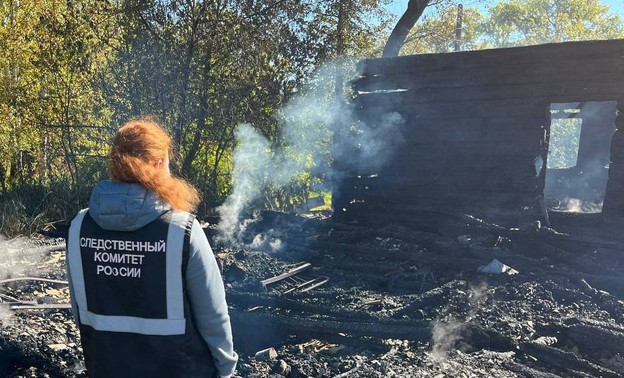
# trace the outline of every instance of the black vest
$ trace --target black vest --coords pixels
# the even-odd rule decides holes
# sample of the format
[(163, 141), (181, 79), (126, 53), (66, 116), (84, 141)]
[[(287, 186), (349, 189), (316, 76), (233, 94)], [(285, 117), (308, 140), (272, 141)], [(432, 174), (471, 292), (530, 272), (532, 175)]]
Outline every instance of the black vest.
[(100, 228), (84, 209), (72, 222), (68, 240), (68, 259), (72, 289), (78, 308), (81, 338), (88, 375), (92, 378), (155, 377), (216, 377), (217, 373), (210, 350), (193, 323), (185, 282), (190, 232), (194, 217), (186, 212), (169, 211), (153, 222), (136, 231), (110, 231)]

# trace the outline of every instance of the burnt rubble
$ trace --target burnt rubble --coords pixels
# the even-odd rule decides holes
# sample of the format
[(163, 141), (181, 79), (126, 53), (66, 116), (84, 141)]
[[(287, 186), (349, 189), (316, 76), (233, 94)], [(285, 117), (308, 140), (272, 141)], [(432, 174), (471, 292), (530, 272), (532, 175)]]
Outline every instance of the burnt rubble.
[[(241, 357), (237, 374), (243, 377), (486, 377), (616, 377), (624, 375), (624, 292), (622, 244), (602, 223), (602, 234), (592, 229), (556, 231), (536, 223), (512, 230), (468, 216), (447, 216), (437, 229), (423, 230), (396, 225), (373, 228), (267, 211), (248, 227), (239, 247), (215, 245), (215, 254), (222, 264), (237, 348)], [(11, 309), (3, 298), (0, 334), (0, 377), (86, 377), (81, 360), (79, 336), (68, 309)], [(67, 286), (45, 281), (15, 281), (0, 284), (0, 293), (11, 298), (42, 303), (68, 302)], [(19, 274), (65, 280), (64, 252), (49, 248)], [(517, 274), (484, 274), (477, 271), (495, 259), (516, 270)], [(286, 289), (277, 282), (266, 284), (266, 280), (300, 268), (305, 263), (310, 264), (290, 277), (295, 281)], [(320, 277), (330, 280), (308, 291), (296, 290), (296, 284)], [(211, 239), (217, 232), (211, 227), (205, 230)], [(24, 262), (33, 258), (22, 251)], [(579, 225), (577, 221), (569, 220), (567, 225)]]

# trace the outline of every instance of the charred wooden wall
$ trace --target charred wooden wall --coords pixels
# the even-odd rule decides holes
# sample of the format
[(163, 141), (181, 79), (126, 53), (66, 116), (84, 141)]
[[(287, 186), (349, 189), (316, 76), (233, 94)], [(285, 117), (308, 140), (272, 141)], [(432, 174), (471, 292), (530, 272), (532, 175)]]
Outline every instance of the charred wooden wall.
[[(447, 213), (466, 212), (506, 224), (516, 224), (532, 219), (540, 219), (543, 213), (539, 204), (543, 194), (551, 103), (586, 101), (617, 101), (619, 107), (624, 106), (624, 40), (613, 40), (540, 45), (536, 46), (443, 54), (433, 54), (361, 61), (361, 77), (354, 82), (356, 112), (359, 119), (370, 125), (379, 124), (388, 113), (398, 112), (404, 121), (401, 127), (403, 142), (394, 146), (392, 158), (380, 169), (347, 173), (349, 178), (334, 188), (334, 206), (336, 218), (343, 221), (380, 222), (402, 221), (424, 211)], [(624, 119), (620, 116), (616, 121), (618, 130), (613, 138), (610, 175), (603, 213), (624, 213)], [(538, 156), (542, 158), (544, 170), (535, 169)]]

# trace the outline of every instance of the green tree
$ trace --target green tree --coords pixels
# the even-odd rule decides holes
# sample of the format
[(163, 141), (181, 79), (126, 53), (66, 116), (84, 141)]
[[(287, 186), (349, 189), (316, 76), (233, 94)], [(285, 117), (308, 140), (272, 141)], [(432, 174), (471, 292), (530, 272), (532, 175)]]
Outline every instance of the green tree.
[(100, 94), (93, 87), (91, 79), (107, 58), (107, 49), (96, 36), (90, 23), (97, 22), (92, 13), (94, 2), (86, 1), (71, 2), (30, 2), (10, 1), (2, 3), (3, 24), (0, 29), (0, 45), (3, 52), (0, 56), (0, 63), (3, 67), (2, 83), (3, 87), (0, 105), (3, 109), (0, 133), (0, 138), (6, 139), (8, 147), (0, 164), (6, 168), (8, 162), (27, 155), (35, 157), (36, 164), (31, 169), (21, 164), (11, 164), (8, 185), (18, 178), (20, 182), (37, 180), (42, 183), (68, 174), (75, 188), (81, 186), (78, 166), (84, 157), (77, 148), (77, 138), (93, 147), (93, 139), (80, 135), (83, 131), (76, 125), (92, 125), (104, 121), (105, 114), (93, 106), (101, 100)]
[(489, 16), (484, 24), (483, 36), (489, 46), (494, 47), (504, 47), (537, 44), (551, 42), (558, 42), (620, 38), (624, 35), (624, 25), (619, 15), (610, 13), (608, 6), (603, 4), (598, 0), (508, 0), (489, 7)]
[[(235, 126), (243, 122), (250, 123), (273, 143), (279, 142), (281, 129), (278, 111), (312, 76), (322, 62), (343, 55), (357, 56), (374, 55), (382, 37), (386, 18), (380, 6), (388, 0), (120, 0), (85, 0), (40, 2), (8, 0), (0, 3), (0, 142), (4, 147), (0, 153), (0, 202), (12, 195), (20, 195), (28, 185), (39, 187), (41, 193), (28, 198), (40, 198), (52, 188), (72, 206), (83, 204), (90, 187), (105, 175), (107, 143), (117, 127), (131, 118), (147, 115), (154, 116), (172, 132), (181, 159), (174, 163), (178, 171), (200, 187), (211, 206), (223, 199), (229, 189)], [(76, 210), (68, 207), (67, 214)]]
[[(417, 24), (409, 34), (401, 51), (402, 55), (430, 53), (441, 53), (454, 51), (455, 36), (455, 32), (457, 24), (457, 15), (458, 9), (456, 4), (451, 3), (438, 8), (432, 16), (426, 17), (421, 22)], [(461, 50), (476, 50), (484, 47), (481, 37), (484, 19), (483, 15), (475, 7), (464, 7), (463, 12), (462, 32), (461, 41)]]

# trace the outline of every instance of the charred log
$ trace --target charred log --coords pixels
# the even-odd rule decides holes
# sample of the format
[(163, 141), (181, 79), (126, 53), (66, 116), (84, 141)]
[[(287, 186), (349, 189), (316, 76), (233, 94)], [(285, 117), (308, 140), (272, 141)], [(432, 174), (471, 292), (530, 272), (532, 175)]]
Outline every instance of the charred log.
[(587, 373), (593, 376), (599, 376), (613, 378), (621, 376), (615, 372), (592, 363), (577, 356), (574, 353), (565, 351), (551, 346), (530, 342), (532, 343), (524, 343), (520, 345), (520, 350), (524, 353), (532, 356), (545, 364), (550, 365), (571, 373), (578, 371)]
[(431, 330), (428, 322), (417, 322), (411, 321), (407, 322), (393, 321), (363, 322), (353, 322), (291, 316), (284, 316), (255, 312), (233, 312), (231, 316), (235, 329), (237, 325), (254, 324), (256, 328), (273, 330), (277, 329), (295, 334), (314, 335), (344, 333), (356, 336), (369, 336), (381, 338), (392, 338), (419, 341), (429, 341), (431, 337)]

